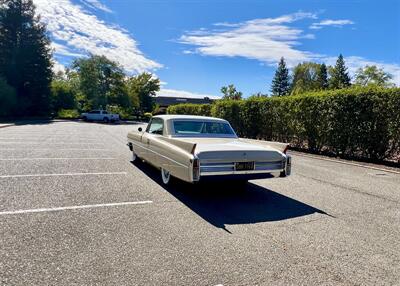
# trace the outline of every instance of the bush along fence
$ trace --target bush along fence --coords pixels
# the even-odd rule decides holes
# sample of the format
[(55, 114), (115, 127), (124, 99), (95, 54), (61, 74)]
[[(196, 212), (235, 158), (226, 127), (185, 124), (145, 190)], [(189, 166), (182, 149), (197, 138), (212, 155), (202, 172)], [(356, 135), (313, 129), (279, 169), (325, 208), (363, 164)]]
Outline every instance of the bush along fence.
[(168, 114), (186, 114), (212, 116), (227, 119), (236, 131), (239, 136), (243, 137), (288, 142), (293, 149), (306, 150), (310, 152), (376, 162), (388, 160), (400, 163), (400, 88), (383, 89), (374, 87), (355, 88), (332, 91), (324, 91), (296, 96), (272, 97), (253, 97), (246, 100), (219, 100), (211, 105), (182, 104), (168, 107)]

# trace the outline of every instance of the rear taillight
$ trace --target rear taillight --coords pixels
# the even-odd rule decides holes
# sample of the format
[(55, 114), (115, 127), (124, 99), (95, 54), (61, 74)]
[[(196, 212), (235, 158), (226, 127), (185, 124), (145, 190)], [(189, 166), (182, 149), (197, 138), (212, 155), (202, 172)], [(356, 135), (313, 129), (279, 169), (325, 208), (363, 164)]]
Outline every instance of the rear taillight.
[(200, 162), (198, 158), (195, 158), (193, 161), (193, 181), (198, 181), (200, 178)]

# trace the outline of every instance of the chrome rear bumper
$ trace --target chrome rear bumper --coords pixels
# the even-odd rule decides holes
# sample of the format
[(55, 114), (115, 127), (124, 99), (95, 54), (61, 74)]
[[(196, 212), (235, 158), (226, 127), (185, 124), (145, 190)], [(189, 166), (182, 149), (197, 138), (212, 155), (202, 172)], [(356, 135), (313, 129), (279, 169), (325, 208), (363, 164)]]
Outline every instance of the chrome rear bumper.
[(284, 160), (272, 162), (258, 162), (256, 161), (254, 165), (254, 169), (250, 170), (236, 170), (235, 166), (236, 166), (235, 162), (231, 162), (211, 163), (210, 162), (200, 163), (200, 177), (207, 176), (241, 175), (262, 174), (268, 174), (274, 172), (281, 172), (287, 168), (291, 163), (287, 164), (287, 159), (285, 158)]

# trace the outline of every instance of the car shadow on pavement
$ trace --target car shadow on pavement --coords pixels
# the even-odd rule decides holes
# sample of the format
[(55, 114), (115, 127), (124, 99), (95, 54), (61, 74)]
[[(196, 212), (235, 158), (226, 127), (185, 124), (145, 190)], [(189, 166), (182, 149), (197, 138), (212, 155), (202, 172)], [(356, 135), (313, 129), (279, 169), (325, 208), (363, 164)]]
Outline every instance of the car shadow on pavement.
[(175, 180), (171, 186), (166, 186), (162, 184), (159, 171), (147, 164), (137, 161), (132, 164), (138, 168), (172, 195), (209, 223), (228, 232), (225, 225), (246, 224), (279, 221), (308, 215), (318, 213), (328, 215), (323, 211), (301, 202), (250, 182), (245, 185), (224, 182), (201, 184), (193, 185)]

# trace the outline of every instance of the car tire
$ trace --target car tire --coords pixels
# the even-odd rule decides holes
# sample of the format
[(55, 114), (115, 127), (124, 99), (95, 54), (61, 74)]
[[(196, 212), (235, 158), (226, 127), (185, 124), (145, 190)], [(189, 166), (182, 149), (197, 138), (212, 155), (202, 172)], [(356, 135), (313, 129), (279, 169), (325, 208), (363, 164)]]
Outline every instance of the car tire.
[(131, 162), (134, 162), (138, 160), (138, 158), (135, 152), (133, 150), (132, 153)]
[(103, 120), (104, 123), (108, 123), (109, 121), (110, 120), (106, 117), (104, 117)]
[(286, 170), (282, 171), (281, 170), (279, 177), (283, 178), (287, 176), (286, 171)]
[(83, 121), (87, 122), (88, 120), (86, 116), (85, 116), (81, 119), (83, 119)]
[(169, 185), (171, 181), (171, 176), (170, 172), (162, 168), (161, 169), (161, 178), (164, 185)]

